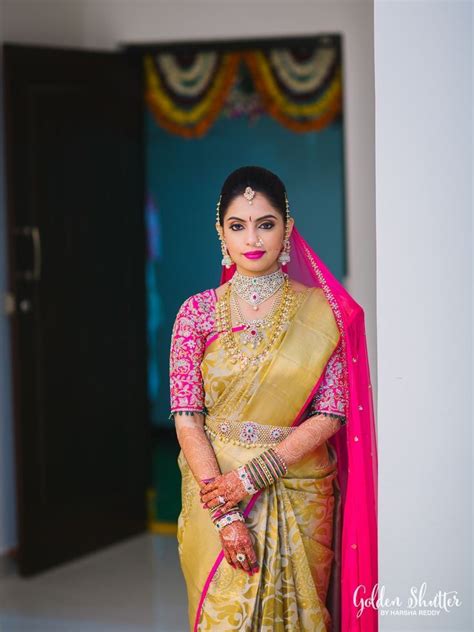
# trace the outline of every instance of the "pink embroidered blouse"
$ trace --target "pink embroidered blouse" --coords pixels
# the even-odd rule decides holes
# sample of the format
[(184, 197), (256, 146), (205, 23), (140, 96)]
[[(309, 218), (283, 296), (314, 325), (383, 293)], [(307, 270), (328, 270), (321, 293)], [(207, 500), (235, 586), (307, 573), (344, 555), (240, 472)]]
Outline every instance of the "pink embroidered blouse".
[[(215, 333), (215, 307), (217, 296), (214, 289), (209, 289), (191, 296), (183, 302), (178, 311), (172, 330), (169, 368), (170, 382), (171, 417), (177, 411), (200, 412), (205, 413), (203, 382), (200, 367), (207, 340)], [(335, 415), (340, 417), (342, 425), (346, 422), (345, 411), (345, 401), (343, 381), (343, 362), (341, 344), (339, 343), (328, 362), (318, 389), (306, 411), (305, 418), (316, 414)]]

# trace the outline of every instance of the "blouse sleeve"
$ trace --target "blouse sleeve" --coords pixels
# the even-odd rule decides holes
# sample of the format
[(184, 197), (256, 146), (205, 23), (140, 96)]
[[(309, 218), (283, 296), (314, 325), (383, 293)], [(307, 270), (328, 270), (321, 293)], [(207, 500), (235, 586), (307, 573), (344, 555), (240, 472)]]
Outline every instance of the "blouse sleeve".
[(191, 414), (195, 412), (204, 412), (204, 393), (202, 376), (200, 367), (205, 345), (205, 340), (200, 323), (200, 317), (199, 303), (194, 295), (185, 300), (179, 309), (173, 327), (171, 340), (169, 370), (170, 378), (170, 390), (171, 414), (169, 418), (173, 418), (173, 412), (182, 411)]
[(344, 360), (342, 350), (341, 342), (340, 341), (326, 365), (326, 367), (320, 385), (309, 406), (308, 416), (318, 415), (316, 414), (334, 415), (341, 418), (341, 424), (346, 424), (346, 403), (343, 364)]

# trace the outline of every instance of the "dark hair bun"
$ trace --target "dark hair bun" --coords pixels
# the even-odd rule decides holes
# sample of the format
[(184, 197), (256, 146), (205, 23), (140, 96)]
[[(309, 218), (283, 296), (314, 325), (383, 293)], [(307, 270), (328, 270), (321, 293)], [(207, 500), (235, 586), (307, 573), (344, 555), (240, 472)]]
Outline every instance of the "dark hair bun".
[(276, 174), (265, 168), (257, 166), (245, 166), (237, 169), (230, 173), (223, 185), (221, 191), (221, 198), (219, 210), (219, 219), (221, 226), (227, 208), (236, 197), (243, 194), (247, 186), (250, 186), (252, 189), (265, 195), (270, 203), (282, 216), (286, 223), (286, 216), (285, 187), (282, 181)]

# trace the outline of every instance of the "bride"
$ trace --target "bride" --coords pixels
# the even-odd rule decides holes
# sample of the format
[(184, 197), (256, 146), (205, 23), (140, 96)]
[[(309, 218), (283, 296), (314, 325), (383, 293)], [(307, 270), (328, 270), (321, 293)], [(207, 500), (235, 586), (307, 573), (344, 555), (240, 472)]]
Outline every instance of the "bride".
[(188, 595), (190, 631), (314, 631), (372, 632), (377, 630), (377, 611), (366, 607), (358, 618), (354, 597), (368, 597), (377, 582), (376, 502), (377, 450), (363, 311), (296, 231), (283, 181), (269, 170), (254, 166), (237, 169), (224, 182), (217, 207), (216, 226), (222, 249), (221, 285), (189, 296), (182, 304), (176, 316), (171, 340), (170, 361), (171, 414), (181, 449), (177, 460), (182, 476), (182, 508), (178, 520), (178, 550)]

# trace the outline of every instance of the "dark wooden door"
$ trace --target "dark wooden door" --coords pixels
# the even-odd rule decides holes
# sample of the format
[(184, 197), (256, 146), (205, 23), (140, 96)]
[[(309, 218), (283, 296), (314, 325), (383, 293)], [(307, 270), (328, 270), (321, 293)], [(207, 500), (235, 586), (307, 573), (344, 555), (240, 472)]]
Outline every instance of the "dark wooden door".
[(142, 75), (140, 65), (122, 53), (106, 53), (14, 45), (4, 45), (9, 272), (14, 394), (14, 407), (20, 574), (30, 575), (146, 530), (146, 490), (151, 478), (151, 455), (147, 409), (146, 364), (144, 176)]

